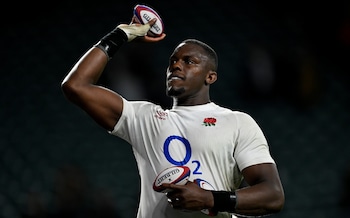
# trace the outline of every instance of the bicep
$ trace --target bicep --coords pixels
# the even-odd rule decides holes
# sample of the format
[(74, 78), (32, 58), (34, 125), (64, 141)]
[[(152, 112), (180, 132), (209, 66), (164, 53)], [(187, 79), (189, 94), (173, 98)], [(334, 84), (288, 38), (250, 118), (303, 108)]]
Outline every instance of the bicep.
[(84, 99), (85, 100), (81, 101), (80, 107), (82, 107), (85, 112), (95, 120), (95, 122), (107, 130), (112, 130), (119, 119), (122, 113), (123, 107), (123, 101), (121, 96), (111, 90), (96, 85), (92, 85), (87, 89), (91, 89), (84, 94)]
[(96, 84), (104, 70), (108, 60), (104, 52), (97, 48), (92, 48), (79, 60), (71, 70), (62, 83), (62, 88), (64, 93), (69, 100), (76, 104), (91, 116), (99, 125), (108, 130), (112, 130), (114, 126), (118, 121), (121, 115), (123, 107), (123, 102), (121, 97), (116, 93), (106, 88), (96, 85)]
[(252, 166), (246, 167), (248, 168), (243, 169), (242, 173), (245, 180), (249, 186), (255, 185), (260, 183), (265, 182), (279, 183), (279, 177), (276, 165), (273, 163), (264, 163), (260, 164), (257, 164)]
[(274, 213), (279, 211), (283, 208), (284, 202), (284, 194), (282, 184), (281, 184), (276, 165), (272, 163), (264, 163), (255, 165), (245, 168), (242, 172), (245, 180), (248, 185), (249, 186), (236, 190), (237, 200), (236, 212), (241, 214), (252, 215), (262, 215)]

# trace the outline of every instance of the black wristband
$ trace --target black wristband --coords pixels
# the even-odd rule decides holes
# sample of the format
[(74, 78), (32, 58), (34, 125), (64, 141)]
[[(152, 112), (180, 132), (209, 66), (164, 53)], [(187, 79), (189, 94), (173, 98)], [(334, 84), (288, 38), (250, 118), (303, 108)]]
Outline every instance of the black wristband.
[(126, 33), (118, 28), (115, 28), (115, 29), (103, 37), (95, 46), (96, 47), (97, 47), (104, 51), (108, 58), (109, 59), (111, 59), (118, 50), (128, 39)]
[(213, 195), (214, 201), (214, 207), (211, 209), (214, 211), (220, 211), (233, 212), (235, 211), (236, 203), (236, 196), (234, 192), (222, 191), (211, 191)]

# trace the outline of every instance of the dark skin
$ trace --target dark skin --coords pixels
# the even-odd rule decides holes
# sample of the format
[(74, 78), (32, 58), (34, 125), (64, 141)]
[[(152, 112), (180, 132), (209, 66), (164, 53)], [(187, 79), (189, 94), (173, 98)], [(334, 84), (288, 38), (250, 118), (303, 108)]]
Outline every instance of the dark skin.
[(174, 51), (170, 58), (166, 74), (167, 74), (167, 95), (173, 97), (173, 105), (185, 106), (198, 105), (210, 102), (209, 93), (209, 85), (213, 83), (217, 80), (217, 73), (211, 69), (207, 62), (208, 57), (205, 54), (203, 50), (200, 46), (193, 44), (183, 44), (181, 43)]
[[(271, 214), (279, 212), (283, 208), (284, 202), (284, 195), (282, 186), (279, 178), (277, 169), (275, 164), (258, 164), (245, 168), (242, 172), (245, 179), (249, 186), (238, 190), (236, 190), (237, 204), (234, 212), (238, 214), (255, 216)], [(166, 194), (171, 205), (176, 209), (182, 209), (199, 210), (205, 208), (212, 208), (214, 205), (213, 197), (211, 192), (202, 189), (196, 184), (192, 182), (189, 182), (185, 185), (163, 184), (164, 188), (175, 190)], [(174, 200), (177, 198), (181, 200), (178, 201)]]
[[(62, 89), (67, 99), (83, 109), (88, 114), (101, 126), (107, 130), (112, 130), (122, 114), (123, 106), (123, 101), (119, 94), (107, 88), (96, 85), (108, 62), (108, 59), (104, 52), (98, 48), (90, 48), (80, 59), (71, 70), (62, 82)], [(187, 106), (204, 104), (210, 102), (209, 86), (217, 80), (217, 74), (214, 70), (209, 58), (201, 47), (195, 44), (188, 43), (177, 46), (170, 58), (166, 74), (167, 95), (173, 98), (173, 105)], [(275, 164), (259, 164), (248, 167), (242, 170), (242, 173), (249, 186), (236, 191), (237, 198), (236, 213), (247, 215), (261, 215), (279, 212), (284, 205), (284, 193), (277, 169)], [(170, 203), (175, 209), (198, 210), (206, 208), (212, 208), (214, 204), (213, 196), (211, 192), (200, 188), (192, 182), (188, 182), (185, 186), (166, 184), (162, 185), (173, 190), (167, 194)], [(165, 33), (161, 36), (156, 38), (146, 36), (138, 39), (147, 42), (155, 42), (165, 39)], [(149, 24), (153, 25), (156, 20), (152, 20)], [(181, 201), (173, 201), (178, 197)]]

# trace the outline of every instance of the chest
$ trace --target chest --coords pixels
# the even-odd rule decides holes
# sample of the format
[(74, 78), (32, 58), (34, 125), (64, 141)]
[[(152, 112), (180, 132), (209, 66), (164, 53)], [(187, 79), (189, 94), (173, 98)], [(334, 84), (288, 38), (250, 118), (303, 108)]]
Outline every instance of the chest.
[(223, 152), (226, 153), (228, 152), (232, 154), (235, 144), (235, 139), (237, 136), (237, 129), (235, 123), (227, 117), (219, 116), (209, 113), (202, 113), (204, 114), (188, 115), (173, 115), (169, 114), (162, 117), (157, 124), (155, 133), (155, 141), (153, 145), (157, 145), (158, 149), (170, 160), (174, 160), (172, 164), (178, 165), (182, 164), (191, 157), (196, 156), (200, 157), (207, 156), (215, 156), (219, 153)]

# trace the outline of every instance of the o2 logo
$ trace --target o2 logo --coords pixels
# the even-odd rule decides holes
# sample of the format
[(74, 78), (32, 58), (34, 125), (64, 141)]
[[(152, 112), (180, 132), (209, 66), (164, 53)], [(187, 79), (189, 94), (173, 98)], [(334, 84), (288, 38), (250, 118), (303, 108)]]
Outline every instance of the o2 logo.
[[(179, 136), (174, 135), (170, 136), (165, 140), (163, 148), (164, 150), (164, 154), (167, 160), (172, 164), (177, 166), (181, 166), (185, 165), (190, 161), (192, 153), (190, 142), (186, 139), (180, 136)], [(185, 155), (182, 160), (175, 160), (171, 155), (169, 150), (170, 146), (170, 145), (173, 140), (177, 140), (181, 142), (183, 145), (185, 149)], [(197, 160), (193, 160), (192, 163), (195, 164), (195, 170), (191, 173), (196, 174), (202, 174), (202, 172), (200, 170), (201, 163)]]

